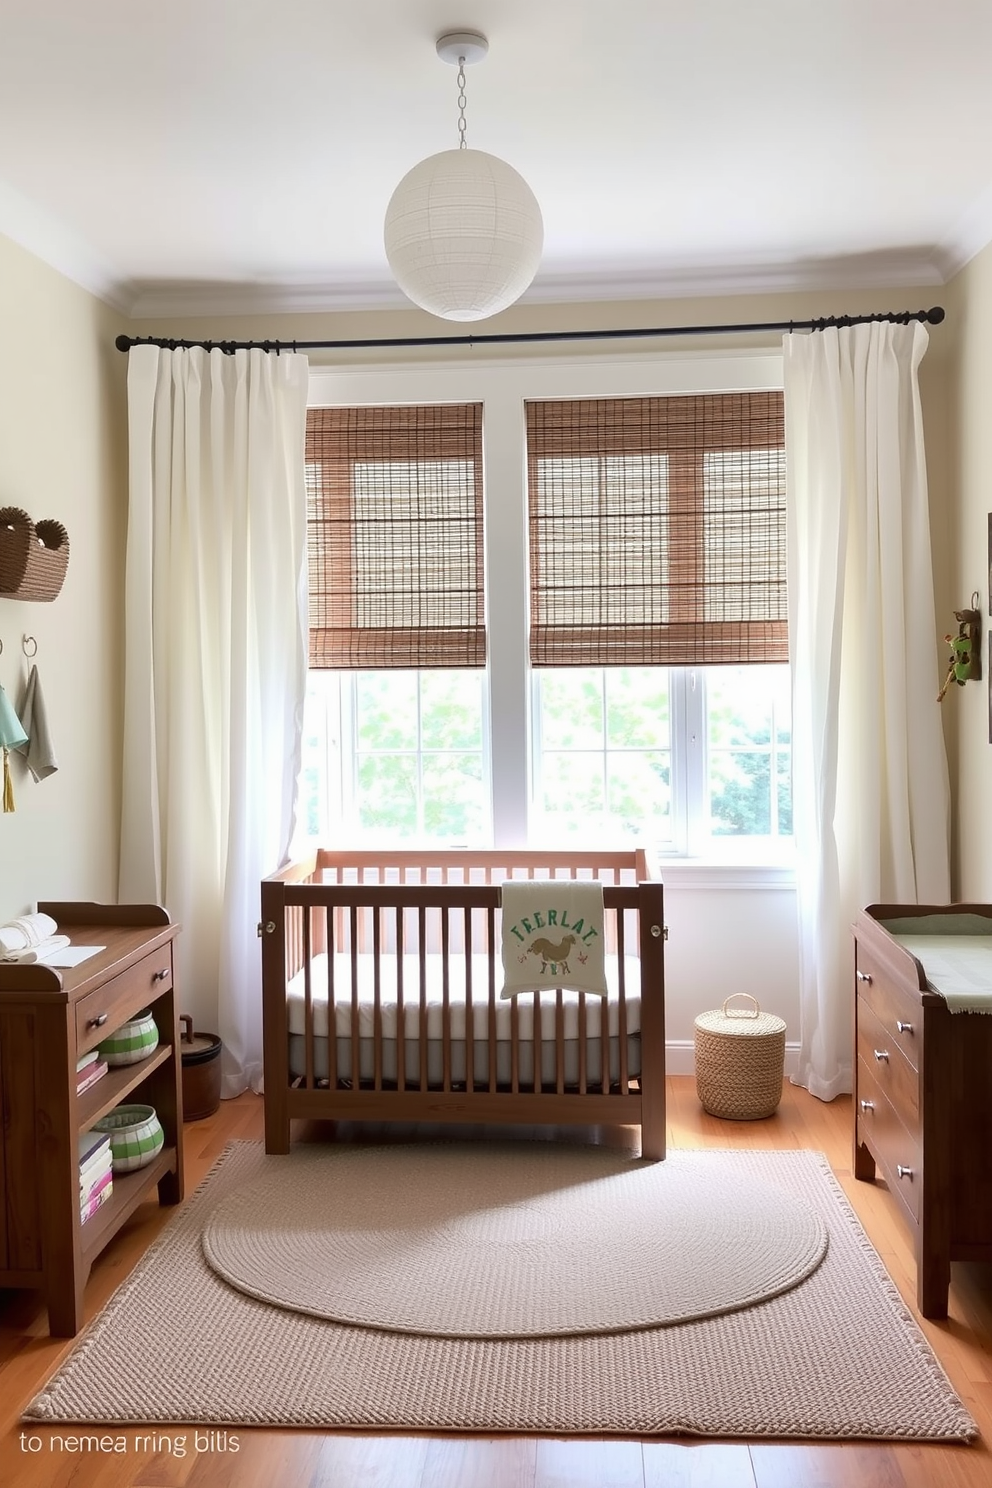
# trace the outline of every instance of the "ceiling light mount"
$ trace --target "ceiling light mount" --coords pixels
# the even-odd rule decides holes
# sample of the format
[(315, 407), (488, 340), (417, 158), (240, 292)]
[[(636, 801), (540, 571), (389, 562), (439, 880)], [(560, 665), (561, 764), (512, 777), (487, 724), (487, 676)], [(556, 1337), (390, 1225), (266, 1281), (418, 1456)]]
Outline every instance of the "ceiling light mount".
[(486, 319), (511, 305), (527, 290), (538, 268), (543, 245), (543, 224), (539, 206), (529, 186), (513, 168), (497, 157), (467, 147), (465, 113), (465, 66), (482, 60), (488, 53), (487, 37), (474, 31), (445, 32), (435, 42), (439, 58), (458, 67), (459, 146), (424, 159), (410, 170), (395, 189), (385, 212), (384, 237), (386, 256), (397, 284), (413, 303), (445, 320), (468, 321)]
[(438, 37), (436, 45), (437, 56), (450, 65), (471, 65), (482, 61), (488, 53), (488, 40), (483, 34), (475, 32), (447, 32)]

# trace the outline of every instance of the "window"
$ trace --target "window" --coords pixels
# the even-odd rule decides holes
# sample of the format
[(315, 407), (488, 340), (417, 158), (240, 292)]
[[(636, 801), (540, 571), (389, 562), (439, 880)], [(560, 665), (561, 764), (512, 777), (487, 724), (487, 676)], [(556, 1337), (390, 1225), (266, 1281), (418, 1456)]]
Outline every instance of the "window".
[(707, 669), (704, 675), (706, 715), (706, 815), (711, 836), (719, 838), (767, 839), (770, 843), (790, 839), (793, 833), (791, 779), (791, 706), (789, 669), (782, 666)]
[(645, 841), (660, 851), (701, 854), (721, 838), (726, 848), (763, 855), (792, 836), (789, 668), (771, 665), (698, 668), (575, 668), (534, 670), (535, 818), (542, 840)]
[[(317, 838), (468, 845), (643, 840), (667, 853), (761, 859), (791, 837), (789, 684), (785, 600), (783, 416), (781, 393), (756, 380), (755, 392), (629, 396), (638, 375), (663, 385), (665, 371), (617, 372), (618, 395), (585, 397), (582, 382), (612, 383), (610, 369), (600, 364), (565, 373), (570, 399), (547, 397), (555, 369), (507, 366), (465, 369), (316, 374), (367, 400), (361, 407), (312, 407), (307, 436), (311, 529), (312, 665), (306, 717), (303, 830)], [(433, 402), (403, 401), (411, 385)]]
[(530, 657), (534, 672), (536, 811), (546, 829), (579, 837), (644, 838), (662, 849), (699, 852), (715, 836), (773, 841), (790, 834), (787, 669), (764, 665), (787, 657), (784, 495), (784, 424), (781, 394), (766, 392), (694, 396), (528, 402), (526, 407), (530, 570)]
[(535, 771), (535, 815), (544, 841), (557, 839), (626, 841), (648, 837), (655, 846), (674, 846), (672, 798), (672, 756), (668, 669), (659, 668), (608, 668), (600, 667), (534, 671)]
[(483, 844), (491, 839), (483, 681), (486, 653), (482, 516), (481, 408), (477, 403), (425, 406), (312, 408), (308, 414), (306, 455), (310, 612), (310, 676), (305, 714), (302, 813), (305, 835), (329, 841), (341, 834), (368, 844), (410, 839)]
[(484, 673), (476, 669), (426, 671), (381, 669), (367, 672), (311, 671), (306, 704), (302, 785), (305, 835), (327, 843), (341, 837), (365, 845), (397, 845), (403, 841), (483, 847), (492, 841)]

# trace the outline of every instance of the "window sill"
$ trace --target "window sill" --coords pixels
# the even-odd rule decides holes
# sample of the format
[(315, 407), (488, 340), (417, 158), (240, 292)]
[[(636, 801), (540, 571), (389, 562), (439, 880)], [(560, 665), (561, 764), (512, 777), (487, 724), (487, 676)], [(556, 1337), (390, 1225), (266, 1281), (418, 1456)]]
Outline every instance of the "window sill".
[(794, 890), (796, 882), (795, 866), (793, 861), (747, 861), (725, 858), (709, 858), (657, 857), (655, 861), (660, 878), (666, 887), (701, 889), (729, 888)]

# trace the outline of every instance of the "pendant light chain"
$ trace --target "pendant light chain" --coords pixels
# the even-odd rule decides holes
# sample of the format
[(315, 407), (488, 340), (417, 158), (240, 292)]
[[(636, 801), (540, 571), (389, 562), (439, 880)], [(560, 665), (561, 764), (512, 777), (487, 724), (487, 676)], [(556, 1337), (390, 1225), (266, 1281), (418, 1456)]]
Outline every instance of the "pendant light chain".
[(458, 96), (459, 116), (458, 128), (459, 136), (459, 149), (467, 149), (465, 109), (466, 105), (465, 80), (465, 57), (460, 55), (457, 77), (459, 92)]

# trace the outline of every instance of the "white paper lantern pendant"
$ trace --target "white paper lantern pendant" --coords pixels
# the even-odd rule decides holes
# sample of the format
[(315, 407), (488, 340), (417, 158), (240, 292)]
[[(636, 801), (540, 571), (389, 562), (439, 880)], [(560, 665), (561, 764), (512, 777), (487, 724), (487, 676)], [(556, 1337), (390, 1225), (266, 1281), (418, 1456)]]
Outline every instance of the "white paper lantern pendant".
[(485, 37), (474, 33), (447, 33), (436, 42), (439, 57), (458, 66), (460, 146), (426, 158), (405, 175), (396, 188), (385, 213), (384, 238), (387, 260), (400, 289), (418, 306), (443, 319), (469, 322), (491, 317), (515, 302), (530, 285), (539, 265), (543, 242), (543, 223), (537, 200), (527, 183), (511, 166), (491, 154), (467, 148), (465, 136), (465, 65), (482, 59), (489, 48)]

